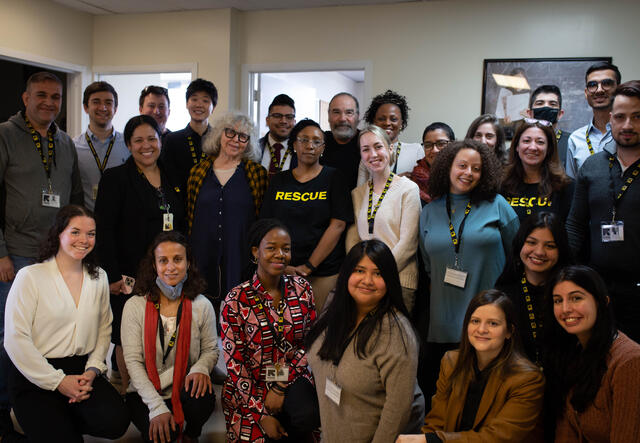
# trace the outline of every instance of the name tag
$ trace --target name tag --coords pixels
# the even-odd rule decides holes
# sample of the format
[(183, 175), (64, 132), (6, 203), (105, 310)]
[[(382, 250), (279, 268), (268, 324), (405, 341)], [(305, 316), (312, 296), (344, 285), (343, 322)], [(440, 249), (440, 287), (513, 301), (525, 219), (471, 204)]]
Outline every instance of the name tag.
[(468, 273), (465, 271), (460, 270), (448, 267), (447, 266), (444, 278), (444, 282), (457, 287), (464, 288), (466, 284), (466, 280)]
[(174, 229), (173, 226), (173, 214), (171, 213), (164, 213), (163, 216), (163, 231), (171, 231)]
[(270, 365), (266, 367), (265, 378), (266, 382), (288, 382), (289, 378), (289, 367), (285, 365)]
[(341, 387), (333, 382), (328, 378), (326, 378), (326, 382), (325, 395), (338, 406), (340, 405)]
[(611, 242), (624, 241), (624, 225), (623, 221), (617, 221), (612, 224), (605, 222), (601, 222), (601, 234), (602, 242)]
[(60, 208), (60, 195), (53, 193), (47, 192), (43, 192), (41, 201), (43, 206), (45, 207)]

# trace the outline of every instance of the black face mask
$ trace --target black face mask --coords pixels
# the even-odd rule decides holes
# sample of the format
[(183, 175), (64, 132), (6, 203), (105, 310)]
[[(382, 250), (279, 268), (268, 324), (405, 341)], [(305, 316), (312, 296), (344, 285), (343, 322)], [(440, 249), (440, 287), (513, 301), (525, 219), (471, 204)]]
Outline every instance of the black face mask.
[(544, 120), (554, 124), (557, 122), (558, 117), (559, 109), (546, 106), (544, 107), (536, 108), (532, 109), (534, 118), (538, 120)]

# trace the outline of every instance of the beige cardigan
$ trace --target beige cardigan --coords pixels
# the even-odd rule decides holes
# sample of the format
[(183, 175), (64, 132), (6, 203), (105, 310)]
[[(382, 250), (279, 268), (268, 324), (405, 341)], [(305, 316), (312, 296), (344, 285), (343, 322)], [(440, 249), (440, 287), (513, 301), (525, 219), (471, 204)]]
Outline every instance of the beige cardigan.
[[(367, 215), (369, 183), (365, 183), (352, 190), (352, 196), (355, 218), (355, 223), (347, 230), (346, 245), (347, 252), (360, 241), (375, 238), (381, 240), (391, 249), (398, 267), (401, 286), (410, 289), (417, 289), (418, 277), (418, 270), (416, 258), (418, 243), (418, 234), (421, 206), (418, 185), (406, 178), (396, 175), (393, 180), (376, 214), (373, 234), (368, 233)], [(377, 200), (374, 195), (374, 207)]]

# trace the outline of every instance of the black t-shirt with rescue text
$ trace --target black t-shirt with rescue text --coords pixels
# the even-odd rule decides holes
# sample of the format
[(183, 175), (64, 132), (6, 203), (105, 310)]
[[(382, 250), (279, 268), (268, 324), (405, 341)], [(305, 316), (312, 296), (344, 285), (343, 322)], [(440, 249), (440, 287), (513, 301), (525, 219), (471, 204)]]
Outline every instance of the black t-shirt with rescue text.
[(568, 215), (572, 202), (574, 190), (574, 182), (572, 181), (561, 190), (552, 193), (550, 197), (539, 197), (538, 184), (523, 184), (514, 192), (507, 193), (503, 191), (502, 194), (509, 203), (518, 216), (521, 222), (530, 215), (542, 212), (551, 212), (556, 214), (564, 224)]
[[(329, 225), (332, 218), (345, 221), (348, 225), (353, 222), (354, 216), (350, 191), (341, 173), (333, 168), (324, 166), (319, 175), (305, 183), (298, 182), (290, 169), (277, 174), (271, 180), (263, 202), (260, 218), (276, 218), (285, 224), (290, 231), (292, 242), (292, 254), (291, 265), (296, 266), (303, 264), (308, 260)], [(313, 275), (322, 276), (332, 275), (337, 273), (345, 255), (344, 232), (335, 248), (317, 268)]]

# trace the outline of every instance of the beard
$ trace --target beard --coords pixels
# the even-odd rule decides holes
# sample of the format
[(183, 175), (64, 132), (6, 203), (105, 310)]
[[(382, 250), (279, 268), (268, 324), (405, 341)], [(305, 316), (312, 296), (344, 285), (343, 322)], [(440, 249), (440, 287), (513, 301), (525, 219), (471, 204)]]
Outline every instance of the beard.
[(621, 137), (622, 133), (617, 134), (613, 136), (614, 139), (618, 147), (623, 149), (627, 149), (640, 148), (640, 138), (637, 133), (633, 132), (634, 133), (624, 133), (630, 135), (635, 135), (635, 137), (627, 141)]

